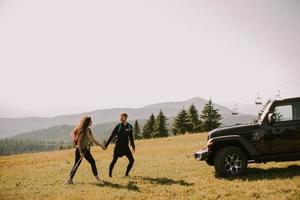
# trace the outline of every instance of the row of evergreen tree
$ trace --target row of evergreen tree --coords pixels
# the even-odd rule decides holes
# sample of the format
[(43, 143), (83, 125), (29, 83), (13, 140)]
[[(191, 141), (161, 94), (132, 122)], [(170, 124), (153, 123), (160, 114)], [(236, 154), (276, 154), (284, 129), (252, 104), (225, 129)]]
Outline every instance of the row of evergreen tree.
[(222, 116), (218, 113), (218, 109), (215, 109), (212, 100), (210, 99), (203, 109), (200, 116), (197, 109), (195, 105), (193, 104), (186, 110), (183, 108), (177, 115), (173, 121), (172, 126), (169, 126), (168, 119), (164, 114), (161, 109), (157, 116), (152, 113), (141, 130), (139, 123), (136, 119), (133, 129), (134, 136), (136, 139), (140, 139), (144, 138), (145, 139), (159, 137), (168, 137), (171, 131), (175, 135), (183, 134), (188, 133), (195, 133), (205, 131), (209, 131), (219, 127), (221, 124)]
[(48, 151), (60, 149), (66, 149), (71, 148), (74, 146), (71, 144), (67, 144), (62, 141), (61, 142), (47, 141), (27, 140), (23, 140), (5, 139), (1, 139), (0, 142), (0, 156), (18, 154), (28, 152), (35, 152)]

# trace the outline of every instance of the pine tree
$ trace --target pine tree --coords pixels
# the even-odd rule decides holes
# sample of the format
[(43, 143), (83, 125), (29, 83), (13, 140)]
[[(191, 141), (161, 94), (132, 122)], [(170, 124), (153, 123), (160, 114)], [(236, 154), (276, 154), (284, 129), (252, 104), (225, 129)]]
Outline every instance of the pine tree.
[(202, 122), (199, 117), (198, 111), (194, 104), (193, 104), (189, 107), (188, 111), (189, 119), (191, 126), (191, 130), (190, 128), (189, 132), (194, 133), (201, 132), (202, 130)]
[(134, 125), (133, 130), (133, 134), (135, 139), (140, 139), (141, 137), (141, 133), (139, 124), (137, 120), (136, 119)]
[(152, 113), (150, 117), (147, 121), (143, 128), (143, 138), (147, 139), (152, 137), (154, 134), (155, 128), (154, 130), (155, 126), (155, 117), (153, 113)]
[(203, 123), (203, 130), (205, 131), (209, 131), (219, 127), (221, 125), (220, 121), (222, 120), (222, 116), (218, 113), (218, 109), (215, 109), (211, 99), (210, 98), (208, 102), (204, 107), (201, 115), (201, 119)]
[(184, 109), (182, 109), (177, 115), (175, 119), (174, 119), (172, 131), (174, 135), (183, 134), (184, 134), (190, 130), (191, 128), (191, 123), (190, 125), (188, 114), (186, 110)]
[(156, 116), (155, 125), (155, 136), (158, 137), (167, 137), (169, 135), (168, 132), (167, 123), (167, 119), (163, 112), (162, 111), (161, 109), (160, 112), (159, 111), (157, 118)]

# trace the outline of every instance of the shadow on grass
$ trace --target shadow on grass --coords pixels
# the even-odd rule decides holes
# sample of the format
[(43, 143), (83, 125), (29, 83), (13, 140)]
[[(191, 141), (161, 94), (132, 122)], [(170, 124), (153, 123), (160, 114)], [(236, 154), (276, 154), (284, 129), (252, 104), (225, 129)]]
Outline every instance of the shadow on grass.
[(194, 184), (195, 183), (190, 183), (183, 180), (174, 180), (169, 178), (163, 177), (157, 177), (155, 178), (149, 177), (138, 176), (133, 178), (149, 182), (152, 184), (169, 185), (173, 185), (175, 184), (185, 186), (193, 186)]
[(119, 184), (115, 183), (107, 182), (109, 181), (104, 181), (104, 185), (95, 184), (93, 184), (98, 186), (101, 187), (109, 187), (119, 189), (127, 189), (131, 191), (141, 192), (140, 191), (140, 189), (138, 187), (135, 182), (129, 181), (128, 184), (124, 185)]
[[(290, 179), (296, 176), (300, 176), (300, 166), (298, 165), (291, 165), (291, 166), (279, 168), (271, 168), (267, 169), (257, 168), (248, 168), (245, 174), (239, 177), (233, 178), (228, 178), (229, 180), (234, 179), (245, 180), (250, 181), (263, 180), (282, 179)], [(217, 178), (221, 178), (219, 177), (216, 175)]]

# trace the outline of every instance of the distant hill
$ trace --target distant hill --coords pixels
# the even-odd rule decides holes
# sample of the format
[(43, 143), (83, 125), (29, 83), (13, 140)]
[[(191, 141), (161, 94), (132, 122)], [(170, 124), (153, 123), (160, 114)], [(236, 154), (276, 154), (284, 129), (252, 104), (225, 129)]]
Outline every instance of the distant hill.
[[(76, 115), (60, 116), (53, 118), (27, 118), (12, 120), (14, 119), (8, 119), (9, 123), (14, 123), (21, 127), (30, 128), (29, 124), (38, 129), (29, 131), (8, 137), (4, 139), (0, 139), (0, 155), (8, 155), (26, 152), (33, 152), (55, 150), (53, 149), (69, 148), (73, 145), (70, 137), (70, 133), (83, 114), (78, 114)], [(138, 119), (141, 130), (150, 114), (152, 113), (157, 114), (161, 108), (167, 116), (169, 128), (171, 127), (174, 117), (181, 108), (188, 108), (192, 103), (196, 106), (200, 112), (207, 101), (200, 98), (194, 98), (187, 101), (179, 102), (171, 102), (149, 105), (142, 108), (133, 109), (123, 108), (125, 109), (120, 108), (94, 111), (86, 114), (92, 116), (94, 124), (92, 128), (94, 134), (98, 141), (102, 143), (108, 138), (112, 130), (117, 123), (117, 121), (120, 112), (124, 111), (129, 113), (132, 125), (135, 119)], [(230, 125), (240, 123), (248, 123), (253, 121), (254, 116), (243, 114), (233, 115), (231, 110), (223, 106), (216, 104), (215, 106), (222, 115), (223, 119), (222, 122), (222, 126)], [(111, 120), (110, 122), (100, 122), (103, 121), (108, 121)], [(65, 122), (65, 125), (60, 123)], [(39, 128), (45, 126), (45, 128)]]
[(258, 106), (253, 103), (253, 104), (242, 103), (236, 102), (216, 102), (219, 104), (228, 108), (232, 108), (231, 109), (236, 105), (239, 112), (247, 114), (256, 116), (260, 110), (262, 108)]
[[(49, 151), (57, 149), (65, 148), (69, 148), (73, 146), (73, 143), (71, 139), (70, 134), (74, 127), (74, 125), (61, 125), (59, 126), (54, 126), (49, 128), (37, 130), (29, 132), (16, 135), (9, 138), (0, 139), (0, 156), (5, 155), (9, 155), (27, 152), (32, 152)], [(97, 124), (92, 126), (92, 130), (95, 137), (99, 142), (103, 143), (107, 140), (116, 124), (116, 122), (108, 122), (110, 123)], [(139, 120), (140, 125), (142, 126), (145, 124), (146, 120)], [(132, 123), (133, 125), (133, 121), (129, 121)]]
[[(16, 135), (9, 138), (11, 140), (20, 140), (41, 141), (47, 141), (57, 143), (62, 142), (66, 143), (70, 143), (72, 142), (70, 136), (71, 131), (72, 131), (75, 126), (73, 125), (62, 125), (58, 126), (54, 126), (49, 128), (36, 130)], [(100, 123), (93, 126), (92, 125), (92, 129), (93, 133), (98, 140), (102, 141), (107, 139), (115, 126), (118, 122), (109, 122), (107, 123)], [(144, 125), (144, 124), (146, 120), (139, 120), (140, 126)], [(133, 124), (133, 120), (129, 122)]]
[[(176, 115), (178, 111), (184, 107), (186, 108), (193, 103), (200, 111), (204, 108), (203, 107), (207, 102), (207, 100), (197, 97), (185, 101), (161, 103), (150, 105), (140, 108), (121, 108), (105, 109), (97, 110), (90, 112), (71, 115), (64, 115), (51, 118), (30, 117), (26, 118), (18, 118), (14, 119), (6, 118), (0, 118), (0, 138), (9, 137), (25, 132), (29, 132), (42, 129), (46, 129), (51, 127), (65, 125), (70, 125), (72, 126), (77, 123), (83, 115), (88, 115), (92, 117), (94, 124), (105, 123), (113, 122), (117, 120), (120, 112), (127, 112), (132, 120), (135, 119), (147, 119), (151, 113), (157, 114), (161, 108), (168, 118), (172, 118)], [(244, 123), (251, 122), (254, 116), (245, 114), (241, 114), (236, 116), (231, 115), (231, 110), (221, 105), (215, 104), (215, 107), (218, 108), (223, 117), (223, 124), (228, 125), (238, 123)]]

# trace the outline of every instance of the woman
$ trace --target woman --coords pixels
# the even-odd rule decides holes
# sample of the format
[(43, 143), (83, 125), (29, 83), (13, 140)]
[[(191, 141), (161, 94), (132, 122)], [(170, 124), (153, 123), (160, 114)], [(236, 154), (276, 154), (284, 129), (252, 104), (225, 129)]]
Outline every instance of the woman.
[(97, 170), (95, 161), (93, 157), (90, 152), (90, 147), (93, 143), (99, 146), (104, 150), (107, 149), (97, 141), (95, 139), (90, 128), (92, 124), (92, 122), (91, 117), (83, 117), (80, 122), (78, 126), (74, 129), (73, 133), (78, 140), (77, 140), (76, 144), (75, 158), (75, 162), (68, 178), (65, 183), (68, 184), (73, 184), (73, 178), (81, 162), (83, 157), (91, 164), (93, 174), (95, 178), (97, 183), (102, 184), (103, 184), (103, 181), (99, 178)]

